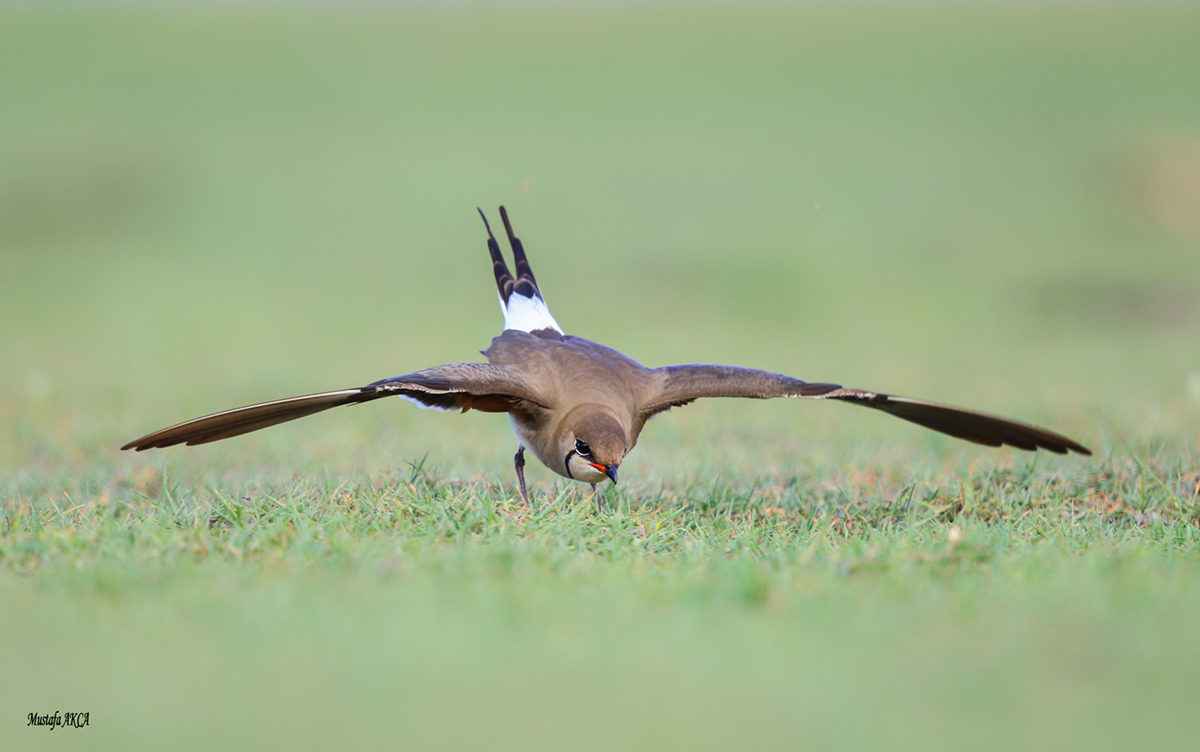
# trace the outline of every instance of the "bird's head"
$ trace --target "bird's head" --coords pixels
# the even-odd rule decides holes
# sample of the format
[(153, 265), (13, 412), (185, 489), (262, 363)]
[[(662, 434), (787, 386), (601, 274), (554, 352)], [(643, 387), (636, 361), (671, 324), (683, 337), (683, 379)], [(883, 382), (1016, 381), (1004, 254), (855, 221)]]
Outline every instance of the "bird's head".
[(566, 417), (560, 445), (568, 475), (574, 479), (592, 483), (599, 483), (607, 478), (617, 483), (617, 470), (627, 451), (628, 443), (624, 427), (610, 411), (599, 405), (582, 405)]

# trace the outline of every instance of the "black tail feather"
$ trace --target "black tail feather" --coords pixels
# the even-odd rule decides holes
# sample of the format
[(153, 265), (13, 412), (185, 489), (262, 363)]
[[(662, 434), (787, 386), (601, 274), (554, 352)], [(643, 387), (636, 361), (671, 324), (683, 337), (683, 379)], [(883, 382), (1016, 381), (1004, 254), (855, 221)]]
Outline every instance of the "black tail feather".
[[(516, 283), (506, 264), (496, 240), (493, 235), (485, 215), (481, 209), (477, 208), (488, 232), (488, 247), (492, 260), (496, 282), (500, 298), (506, 306), (513, 291)], [(507, 220), (505, 216), (505, 223), (507, 228)]]
[(539, 298), (543, 299), (528, 261), (521, 242), (515, 235), (511, 226), (505, 207), (500, 205), (499, 211), (507, 233), (514, 257), (516, 276), (513, 291), (528, 298)]

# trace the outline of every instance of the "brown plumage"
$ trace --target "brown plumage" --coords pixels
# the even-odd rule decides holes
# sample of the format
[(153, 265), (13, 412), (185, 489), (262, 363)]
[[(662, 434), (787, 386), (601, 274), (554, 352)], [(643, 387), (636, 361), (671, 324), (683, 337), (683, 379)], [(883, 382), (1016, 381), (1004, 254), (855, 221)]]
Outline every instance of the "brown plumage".
[(443, 365), (349, 389), (320, 393), (237, 408), (171, 426), (126, 444), (122, 449), (144, 450), (181, 444), (194, 445), (228, 438), (339, 406), (399, 395), (426, 407), (454, 411), (508, 412), (521, 446), (514, 458), (522, 497), (527, 497), (523, 473), (525, 449), (530, 451), (549, 469), (568, 478), (596, 484), (610, 478), (615, 484), (619, 465), (635, 445), (648, 418), (702, 398), (723, 397), (766, 399), (785, 397), (844, 401), (882, 411), (942, 433), (984, 445), (1092, 454), (1087, 448), (1064, 436), (1029, 424), (957, 407), (823, 383), (812, 383), (763, 370), (719, 365), (683, 365), (649, 369), (610, 348), (580, 337), (563, 335), (546, 308), (524, 252), (502, 206), (501, 213), (516, 262), (516, 278), (509, 271), (489, 228), (488, 243), (507, 326), (484, 353), (488, 362)]

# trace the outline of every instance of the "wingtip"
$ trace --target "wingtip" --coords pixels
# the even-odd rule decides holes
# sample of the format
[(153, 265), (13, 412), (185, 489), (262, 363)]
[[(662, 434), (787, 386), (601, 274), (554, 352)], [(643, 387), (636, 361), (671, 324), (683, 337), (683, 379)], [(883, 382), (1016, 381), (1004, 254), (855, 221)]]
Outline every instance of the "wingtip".
[(1060, 434), (1051, 434), (1054, 438), (1058, 439), (1058, 443), (1052, 446), (1048, 445), (1038, 447), (1063, 455), (1074, 453), (1086, 456), (1094, 455), (1090, 449), (1075, 441), (1067, 437)]

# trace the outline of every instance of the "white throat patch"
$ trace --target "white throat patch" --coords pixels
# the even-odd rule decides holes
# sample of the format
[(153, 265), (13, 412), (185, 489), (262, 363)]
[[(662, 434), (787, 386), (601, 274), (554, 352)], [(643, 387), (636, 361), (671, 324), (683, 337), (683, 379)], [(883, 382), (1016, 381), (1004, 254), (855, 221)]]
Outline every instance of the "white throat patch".
[(568, 465), (568, 469), (570, 474), (573, 479), (590, 483), (597, 483), (608, 480), (608, 476), (595, 468), (586, 460), (576, 454), (571, 457)]

